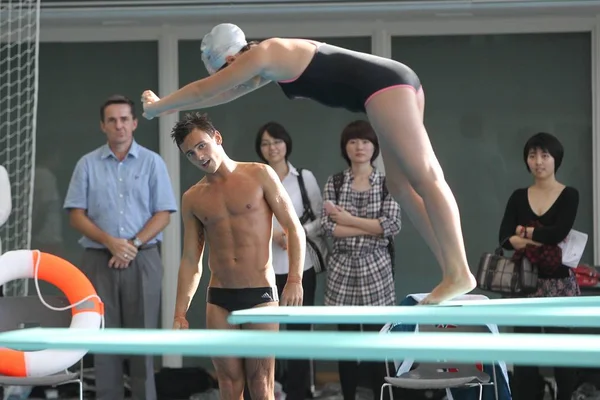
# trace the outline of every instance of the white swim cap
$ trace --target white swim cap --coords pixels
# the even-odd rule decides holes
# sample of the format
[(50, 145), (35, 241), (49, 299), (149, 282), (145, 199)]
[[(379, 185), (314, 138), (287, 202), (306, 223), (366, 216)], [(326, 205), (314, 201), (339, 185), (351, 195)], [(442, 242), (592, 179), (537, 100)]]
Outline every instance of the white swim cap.
[(215, 26), (209, 33), (204, 36), (200, 47), (202, 54), (202, 59), (207, 70), (211, 75), (218, 71), (222, 66), (226, 64), (226, 57), (236, 55), (247, 43), (244, 32), (236, 25), (228, 23), (224, 23)]

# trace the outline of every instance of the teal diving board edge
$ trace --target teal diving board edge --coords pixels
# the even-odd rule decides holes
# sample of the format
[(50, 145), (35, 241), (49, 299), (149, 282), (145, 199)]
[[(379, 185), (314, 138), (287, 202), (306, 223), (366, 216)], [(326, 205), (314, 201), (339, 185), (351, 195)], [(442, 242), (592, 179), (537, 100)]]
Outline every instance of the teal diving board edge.
[(476, 325), (493, 324), (499, 326), (559, 326), (596, 328), (600, 327), (600, 307), (573, 307), (495, 306), (487, 307), (482, 305), (473, 307), (457, 305), (458, 306), (315, 306), (293, 307), (260, 307), (232, 312), (228, 318), (228, 322), (232, 324), (257, 323), (308, 324), (355, 324), (359, 323), (372, 324), (400, 323), (407, 324), (449, 324)]
[(47, 349), (62, 350), (86, 350), (92, 353), (135, 355), (157, 355), (174, 354), (211, 357), (226, 356), (249, 357), (265, 357), (272, 356), (295, 359), (344, 360), (355, 359), (378, 361), (386, 359), (412, 359), (423, 361), (451, 360), (457, 362), (487, 362), (502, 361), (515, 364), (582, 367), (600, 367), (600, 336), (590, 335), (509, 334), (465, 333), (384, 333), (317, 331), (312, 332), (229, 330), (182, 330), (106, 329), (97, 331), (84, 329), (34, 328), (0, 333), (0, 346), (30, 351)]

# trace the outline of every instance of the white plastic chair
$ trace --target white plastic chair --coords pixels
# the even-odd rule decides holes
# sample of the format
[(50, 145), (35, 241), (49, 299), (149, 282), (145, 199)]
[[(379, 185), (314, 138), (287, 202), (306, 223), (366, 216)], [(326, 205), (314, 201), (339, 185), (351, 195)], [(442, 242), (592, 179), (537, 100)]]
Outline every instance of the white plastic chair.
[[(389, 372), (388, 364), (386, 359), (387, 376), (380, 392), (380, 400), (383, 400), (384, 391), (386, 387), (390, 389), (390, 398), (393, 398), (392, 387), (421, 390), (434, 390), (445, 389), (451, 400), (451, 394), (449, 389), (479, 387), (479, 399), (482, 400), (484, 385), (494, 385), (495, 400), (499, 400), (498, 389), (494, 382), (498, 382), (495, 362), (492, 369), (493, 373), (493, 383), (490, 379), (489, 374), (479, 370), (476, 365), (441, 360), (437, 362), (413, 363), (413, 360), (404, 360), (397, 370), (397, 374), (393, 375)], [(489, 326), (484, 325), (476, 326), (430, 325), (417, 325), (415, 335), (419, 332), (449, 333), (449, 337), (453, 333), (470, 333), (493, 334)], [(456, 300), (489, 300), (486, 296), (469, 294), (457, 297)], [(427, 293), (409, 294), (417, 302), (426, 297)], [(386, 334), (394, 334), (387, 331), (392, 325), (388, 324), (381, 330)], [(417, 366), (412, 370), (413, 365)]]
[[(441, 389), (462, 388), (479, 387), (479, 399), (481, 400), (483, 395), (483, 387), (487, 385), (492, 385), (497, 382), (496, 375), (496, 369), (494, 365), (493, 371), (494, 379), (491, 383), (489, 374), (478, 369), (476, 365), (441, 360), (437, 362), (423, 362), (416, 363), (416, 368), (402, 373), (397, 376), (390, 376), (389, 371), (381, 390), (380, 399), (383, 400), (383, 394), (386, 387), (398, 387), (408, 389), (425, 390), (430, 389), (434, 390)], [(419, 332), (448, 332), (449, 336), (453, 333), (486, 333), (491, 334), (485, 326), (458, 326), (449, 328), (432, 325), (419, 325)], [(497, 387), (495, 387), (495, 394), (496, 400), (498, 400), (498, 396)]]

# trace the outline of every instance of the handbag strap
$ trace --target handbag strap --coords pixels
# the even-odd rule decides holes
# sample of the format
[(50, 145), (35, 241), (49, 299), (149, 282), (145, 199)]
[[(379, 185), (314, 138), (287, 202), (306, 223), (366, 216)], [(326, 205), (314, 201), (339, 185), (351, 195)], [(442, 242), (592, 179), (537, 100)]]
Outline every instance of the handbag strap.
[(304, 210), (304, 211), (308, 216), (311, 221), (314, 221), (316, 218), (313, 211), (309, 200), (304, 182), (303, 175), (302, 176), (303, 169), (298, 167), (298, 181), (300, 189)]
[(495, 251), (495, 255), (502, 256), (503, 256), (504, 253), (503, 248), (504, 244), (513, 236), (511, 235), (510, 235), (500, 242), (500, 243), (498, 247)]

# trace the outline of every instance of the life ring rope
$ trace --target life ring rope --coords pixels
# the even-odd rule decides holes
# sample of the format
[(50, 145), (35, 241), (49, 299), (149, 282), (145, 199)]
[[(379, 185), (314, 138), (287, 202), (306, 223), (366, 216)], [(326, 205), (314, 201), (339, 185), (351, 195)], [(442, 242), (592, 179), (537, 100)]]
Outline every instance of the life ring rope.
[[(36, 288), (36, 292), (41, 302), (48, 308), (55, 311), (65, 311), (70, 309), (74, 309), (74, 315), (78, 309), (75, 308), (91, 299), (97, 299), (97, 303), (98, 311), (101, 316), (101, 322), (100, 329), (104, 329), (105, 325), (104, 314), (104, 306), (100, 297), (96, 294), (92, 294), (75, 302), (70, 298), (69, 294), (76, 291), (69, 291), (69, 293), (65, 293), (71, 304), (65, 307), (54, 307), (47, 303), (43, 298), (39, 284), (39, 279), (38, 275), (39, 271), (39, 267), (42, 257), (49, 256), (59, 258), (48, 253), (43, 253), (38, 250), (33, 250), (34, 258), (34, 283)], [(76, 290), (77, 293), (80, 290)]]

